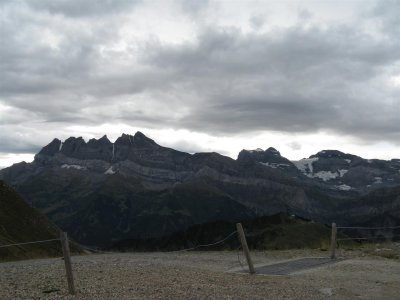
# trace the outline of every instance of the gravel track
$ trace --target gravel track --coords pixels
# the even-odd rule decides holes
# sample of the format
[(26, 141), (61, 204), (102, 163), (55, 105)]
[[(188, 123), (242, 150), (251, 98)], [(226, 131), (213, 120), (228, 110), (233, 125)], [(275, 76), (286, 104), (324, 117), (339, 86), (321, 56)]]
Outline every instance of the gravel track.
[[(63, 261), (59, 258), (0, 263), (0, 299), (375, 299), (400, 299), (400, 261), (373, 256), (359, 257), (361, 253), (346, 253), (346, 260), (333, 264), (296, 273), (289, 276), (269, 276), (241, 274), (226, 271), (240, 268), (237, 252), (231, 251), (216, 252), (143, 253), (119, 253), (76, 256), (72, 258), (78, 293), (75, 297), (68, 294)], [(252, 256), (255, 264), (268, 264), (292, 258), (326, 256), (327, 252), (299, 250), (297, 251), (277, 251), (253, 252)], [(240, 259), (244, 264), (244, 258), (241, 254)]]

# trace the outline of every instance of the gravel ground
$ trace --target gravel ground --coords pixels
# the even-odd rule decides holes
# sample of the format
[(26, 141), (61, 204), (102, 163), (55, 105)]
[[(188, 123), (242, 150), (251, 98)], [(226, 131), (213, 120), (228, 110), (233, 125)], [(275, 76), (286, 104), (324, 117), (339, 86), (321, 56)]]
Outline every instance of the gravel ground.
[[(338, 263), (298, 272), (288, 276), (270, 276), (241, 274), (228, 272), (241, 267), (238, 261), (238, 253), (233, 251), (216, 252), (143, 253), (116, 253), (76, 256), (72, 257), (74, 273), (78, 292), (76, 296), (68, 296), (63, 260), (59, 258), (0, 263), (0, 299), (375, 299), (400, 299), (400, 263), (398, 259), (390, 259), (358, 251), (341, 252), (347, 259)], [(327, 252), (304, 250), (296, 251), (279, 251), (251, 252), (255, 264), (267, 264), (294, 258), (326, 256)], [(240, 259), (244, 264), (244, 257), (240, 254)]]

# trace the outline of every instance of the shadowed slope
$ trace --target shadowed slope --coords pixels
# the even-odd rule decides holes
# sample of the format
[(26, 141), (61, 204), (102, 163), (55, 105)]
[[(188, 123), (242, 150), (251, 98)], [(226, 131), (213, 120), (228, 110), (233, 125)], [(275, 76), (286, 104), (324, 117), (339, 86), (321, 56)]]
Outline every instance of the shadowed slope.
[[(0, 181), (0, 246), (9, 244), (29, 242), (33, 241), (55, 239), (59, 239), (59, 228), (51, 222), (43, 215), (24, 201), (20, 197), (12, 188), (8, 186), (2, 181)], [(13, 246), (0, 248), (0, 261), (53, 256), (62, 255), (60, 241), (51, 241), (51, 242)], [(79, 249), (72, 247), (75, 252)]]

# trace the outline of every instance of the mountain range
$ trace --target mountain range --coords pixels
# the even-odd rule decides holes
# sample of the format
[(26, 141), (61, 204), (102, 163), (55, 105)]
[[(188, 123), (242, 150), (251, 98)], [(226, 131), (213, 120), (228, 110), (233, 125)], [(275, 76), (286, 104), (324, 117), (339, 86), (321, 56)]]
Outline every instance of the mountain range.
[(400, 225), (400, 159), (384, 160), (368, 159), (334, 150), (325, 150), (298, 161), (289, 161), (273, 148), (241, 151), (236, 160), (214, 152), (190, 154), (161, 146), (140, 132), (133, 135), (122, 134), (113, 144), (105, 135), (99, 139), (92, 139), (87, 142), (81, 138), (71, 137), (64, 141), (55, 139), (38, 153), (32, 163), (22, 162), (0, 171), (0, 178), (15, 188), (26, 201), (46, 215), (55, 223), (83, 244), (106, 247), (125, 239), (156, 238), (188, 228), (193, 225), (218, 221), (234, 222), (282, 212), (327, 224), (334, 222), (344, 225), (368, 224), (373, 225)]

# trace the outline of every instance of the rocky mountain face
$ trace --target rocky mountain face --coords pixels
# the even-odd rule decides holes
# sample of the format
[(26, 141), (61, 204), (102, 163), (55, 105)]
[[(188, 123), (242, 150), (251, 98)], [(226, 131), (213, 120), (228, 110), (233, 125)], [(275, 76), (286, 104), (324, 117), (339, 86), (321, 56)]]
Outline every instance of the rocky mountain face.
[(381, 188), (400, 186), (400, 159), (393, 159), (389, 161), (374, 159), (366, 159), (350, 154), (346, 154), (336, 150), (327, 150), (321, 151), (316, 154), (298, 161), (290, 161), (279, 155), (281, 154), (272, 147), (264, 151), (260, 149), (254, 150), (244, 150), (239, 153), (238, 160), (253, 160), (265, 166), (296, 174), (299, 178), (331, 190), (350, 191), (362, 194)]
[[(32, 163), (20, 163), (0, 171), (0, 178), (14, 186), (26, 200), (82, 243), (91, 245), (108, 246), (122, 239), (137, 238), (154, 238), (187, 228), (195, 224), (217, 221), (234, 222), (241, 219), (284, 212), (326, 223), (334, 221), (344, 224), (364, 221), (375, 212), (380, 212), (374, 216), (384, 222), (388, 211), (400, 216), (398, 196), (394, 193), (382, 200), (377, 195), (375, 201), (366, 201), (360, 214), (357, 209), (362, 198), (371, 194), (394, 189), (400, 185), (400, 160), (366, 160), (356, 156), (332, 150), (323, 151), (295, 163), (285, 158), (274, 148), (241, 151), (237, 160), (214, 153), (202, 153), (190, 154), (163, 147), (138, 131), (134, 136), (124, 134), (113, 143), (105, 136), (97, 140), (93, 139), (86, 142), (81, 138), (69, 138), (63, 142), (55, 139), (38, 153)], [(356, 211), (357, 220), (346, 212)]]
[(279, 151), (272, 147), (271, 147), (264, 151), (259, 148), (255, 150), (242, 150), (239, 154), (237, 160), (241, 162), (247, 162), (254, 161), (260, 163), (260, 164), (273, 169), (279, 169), (287, 173), (294, 175), (298, 175), (300, 174), (299, 170), (292, 162), (285, 158), (281, 156)]

